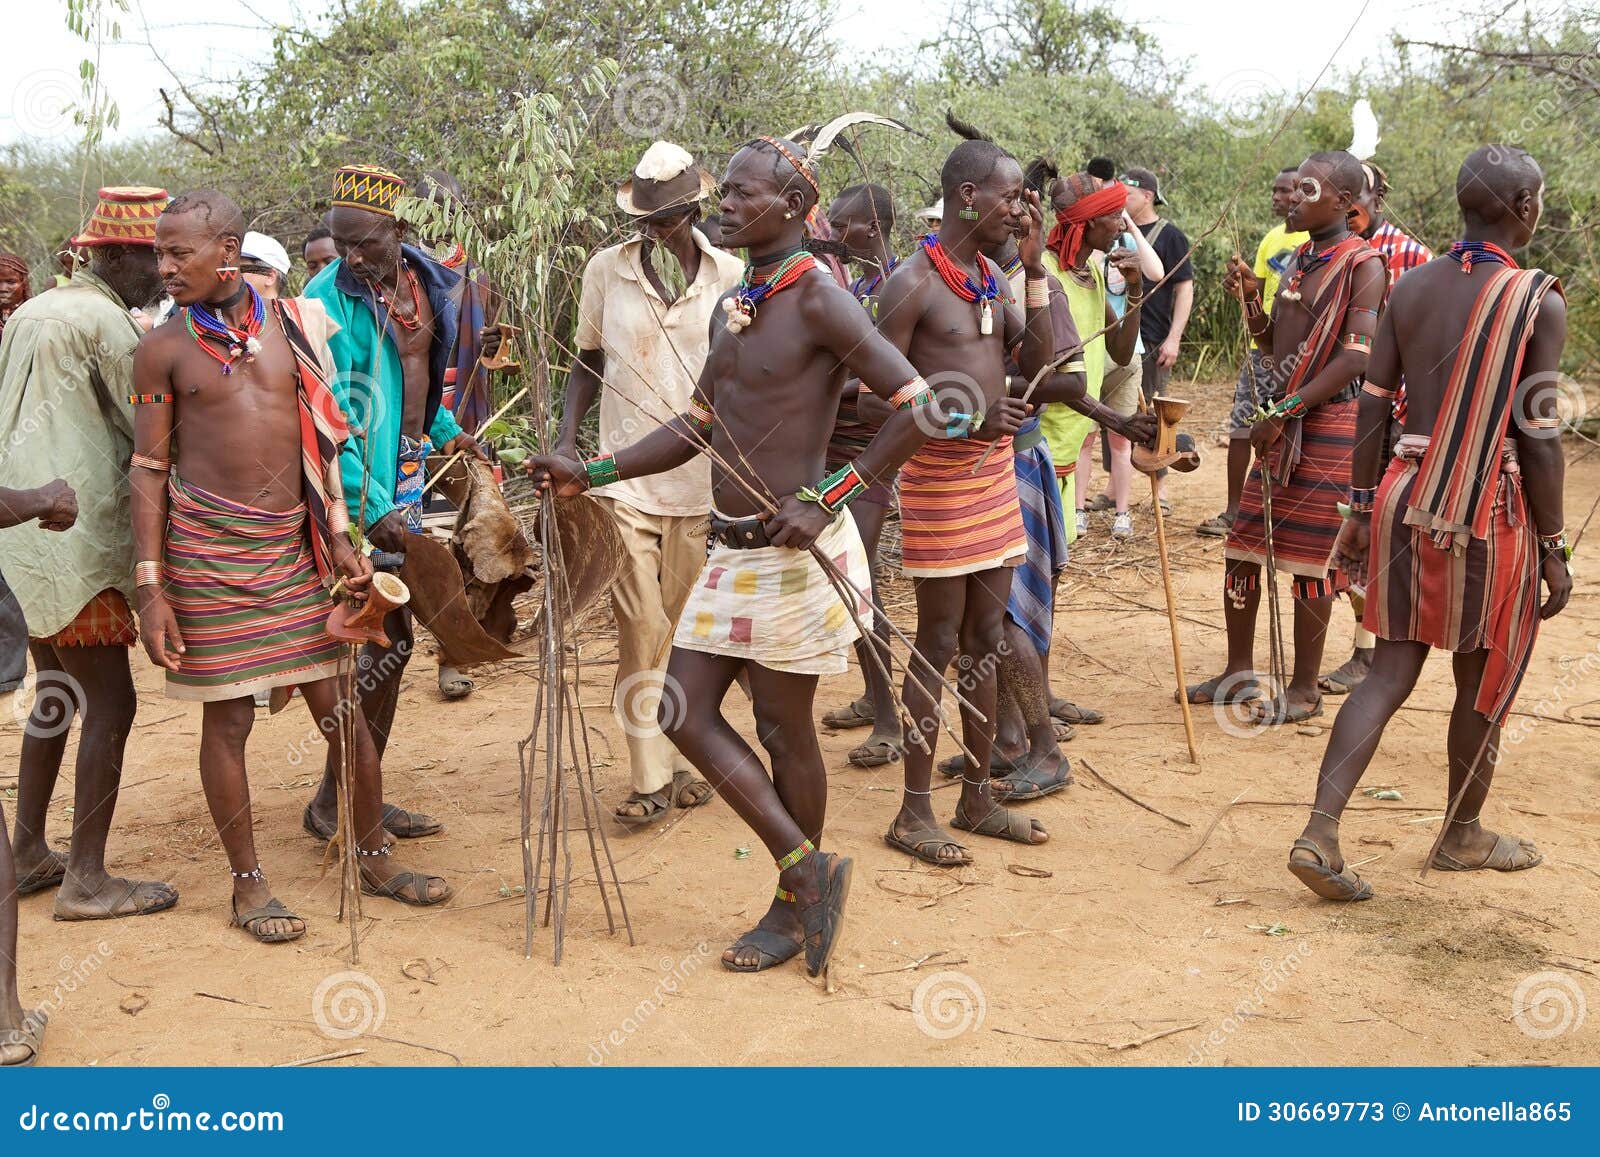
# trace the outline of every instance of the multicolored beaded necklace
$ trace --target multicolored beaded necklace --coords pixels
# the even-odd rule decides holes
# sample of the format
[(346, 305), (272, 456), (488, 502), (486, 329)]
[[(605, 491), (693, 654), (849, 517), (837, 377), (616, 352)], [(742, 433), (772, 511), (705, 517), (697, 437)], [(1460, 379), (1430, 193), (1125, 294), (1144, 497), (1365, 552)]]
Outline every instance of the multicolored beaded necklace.
[(1471, 241), (1455, 241), (1445, 255), (1460, 263), (1463, 274), (1471, 274), (1473, 263), (1485, 261), (1497, 261), (1512, 269), (1520, 268), (1516, 261), (1504, 250), (1491, 242)]
[(408, 263), (402, 260), (401, 267), (410, 289), (413, 306), (413, 314), (409, 320), (388, 308), (389, 304), (381, 286), (375, 288), (376, 301), (388, 309), (389, 316), (410, 331), (419, 330), (421, 323), (420, 286)]
[(1301, 297), (1300, 286), (1305, 276), (1330, 260), (1348, 242), (1358, 240), (1353, 234), (1348, 234), (1343, 238), (1331, 244), (1319, 253), (1314, 251), (1315, 241), (1308, 241), (1302, 257), (1297, 260), (1295, 269), (1289, 281), (1279, 292), (1288, 301), (1299, 301)]
[(1002, 274), (1008, 280), (1012, 279), (1022, 270), (1023, 266), (1022, 260), (1020, 254), (1016, 254), (1010, 259), (1002, 265)]
[(957, 267), (944, 249), (937, 236), (932, 234), (922, 237), (921, 243), (931, 262), (949, 289), (963, 300), (979, 302), (980, 335), (993, 334), (993, 304), (999, 297), (998, 279), (981, 253), (976, 255), (978, 270), (982, 279), (981, 287), (974, 284), (969, 276)]
[[(242, 328), (237, 329), (227, 324), (220, 315), (221, 306), (215, 314), (203, 301), (185, 308), (185, 325), (199, 347), (220, 363), (222, 375), (231, 375), (234, 363), (241, 358), (251, 363), (262, 348), (259, 336), (265, 320), (265, 303), (252, 285), (245, 281), (244, 286), (252, 300), (251, 312)], [(223, 350), (216, 349), (207, 339), (222, 346)]]
[(881, 286), (887, 277), (895, 269), (899, 262), (899, 257), (891, 255), (886, 264), (868, 279), (866, 275), (856, 278), (850, 285), (850, 292), (860, 301), (872, 296)]
[(724, 299), (723, 304), (729, 330), (737, 334), (753, 323), (760, 303), (791, 285), (806, 273), (817, 266), (816, 258), (806, 249), (799, 249), (784, 257), (769, 275), (755, 275), (755, 265), (747, 265), (739, 286), (733, 296)]

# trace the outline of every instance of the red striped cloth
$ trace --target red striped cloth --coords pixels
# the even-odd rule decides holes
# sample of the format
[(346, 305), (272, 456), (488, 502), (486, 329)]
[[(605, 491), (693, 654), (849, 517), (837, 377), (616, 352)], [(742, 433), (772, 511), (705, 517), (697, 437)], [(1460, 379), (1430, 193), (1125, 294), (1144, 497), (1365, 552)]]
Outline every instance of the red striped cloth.
[(106, 589), (98, 593), (83, 607), (69, 624), (54, 635), (38, 640), (47, 645), (59, 647), (120, 646), (131, 647), (137, 640), (137, 622), (126, 598), (118, 589)]
[[(1278, 570), (1306, 578), (1321, 579), (1333, 575), (1336, 592), (1348, 585), (1344, 575), (1331, 571), (1333, 548), (1342, 521), (1336, 503), (1347, 500), (1358, 403), (1353, 400), (1319, 405), (1301, 419), (1300, 460), (1288, 481), (1272, 483), (1274, 561)], [(1225, 548), (1227, 559), (1266, 563), (1261, 462), (1252, 465)]]
[[(1022, 562), (1027, 547), (1016, 483), (1011, 437), (992, 443), (963, 439), (927, 441), (902, 468), (899, 479), (903, 572), (911, 578), (953, 577)], [(980, 472), (974, 476), (973, 467), (992, 444), (993, 450)]]
[(1507, 440), (1497, 450), (1485, 536), (1472, 536), (1461, 550), (1438, 548), (1427, 534), (1405, 522), (1405, 514), (1415, 498), (1421, 474), (1419, 461), (1431, 440), (1418, 435), (1404, 435), (1380, 485), (1373, 512), (1367, 593), (1363, 625), (1382, 639), (1412, 641), (1455, 652), (1490, 651), (1474, 708), (1493, 722), (1502, 723), (1510, 711), (1537, 637), (1540, 588), (1537, 545), (1527, 512), (1513, 443)]
[(330, 471), (337, 470), (338, 449), (349, 437), (348, 422), (324, 378), (321, 362), (303, 331), (298, 305), (293, 299), (277, 299), (274, 304), (284, 331), (296, 358), (303, 497), (312, 528), (311, 541), (313, 558), (319, 578), (331, 585), (334, 579), (328, 520), (329, 503), (327, 481)]
[(1430, 452), (1423, 457), (1412, 506), (1405, 513), (1405, 522), (1431, 533), (1440, 545), (1464, 549), (1468, 538), (1486, 538), (1500, 471), (1500, 448), (1511, 417), (1511, 407), (1538, 309), (1547, 291), (1560, 291), (1558, 280), (1540, 270), (1499, 267), (1487, 278), (1474, 304), (1445, 389), (1444, 402), (1432, 431)]

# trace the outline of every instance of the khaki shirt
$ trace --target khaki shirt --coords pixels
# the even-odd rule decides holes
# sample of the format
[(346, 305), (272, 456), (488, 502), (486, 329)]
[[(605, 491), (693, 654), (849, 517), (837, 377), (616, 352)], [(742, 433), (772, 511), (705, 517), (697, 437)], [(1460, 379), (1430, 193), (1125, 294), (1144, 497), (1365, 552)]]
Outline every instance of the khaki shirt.
[[(735, 257), (711, 246), (697, 230), (692, 234), (702, 254), (695, 280), (678, 300), (667, 307), (640, 268), (642, 241), (638, 237), (594, 254), (583, 277), (576, 345), (581, 350), (601, 350), (606, 358), (599, 417), (600, 452), (612, 453), (634, 443), (687, 409), (709, 349), (709, 324), (720, 297), (740, 280), (744, 265)], [(594, 491), (651, 515), (702, 516), (710, 510), (710, 464), (703, 454), (685, 465), (661, 474), (618, 482)]]
[(133, 442), (132, 358), (142, 332), (122, 302), (103, 281), (86, 270), (77, 271), (66, 286), (55, 288), (23, 304), (9, 319), (0, 342), (0, 485), (17, 489), (36, 488), (60, 476), (75, 489), (80, 511), (75, 526), (66, 532), (45, 532), (35, 523), (0, 531), (0, 569), (22, 606), (31, 637), (57, 634), (100, 590), (116, 589), (133, 599), (133, 552), (128, 471)]

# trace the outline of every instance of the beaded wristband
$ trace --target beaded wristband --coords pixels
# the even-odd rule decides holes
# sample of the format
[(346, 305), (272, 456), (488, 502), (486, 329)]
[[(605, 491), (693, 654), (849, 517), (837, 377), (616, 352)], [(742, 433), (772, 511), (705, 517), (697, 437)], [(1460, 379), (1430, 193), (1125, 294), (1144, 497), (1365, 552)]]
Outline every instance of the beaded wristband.
[(155, 586), (161, 586), (161, 562), (148, 560), (135, 563), (135, 577), (136, 587)]
[(1565, 529), (1553, 535), (1538, 535), (1538, 541), (1541, 548), (1546, 552), (1555, 554), (1566, 562), (1571, 560), (1571, 549), (1566, 536)]
[(1265, 315), (1262, 299), (1253, 297), (1248, 299), (1244, 303), (1244, 312), (1247, 319), (1253, 319)]
[(1049, 304), (1049, 283), (1047, 278), (1026, 278), (1025, 283), (1025, 309), (1047, 308)]
[(1376, 487), (1368, 488), (1352, 487), (1349, 505), (1352, 513), (1370, 513), (1375, 509)]
[(620, 475), (616, 465), (614, 455), (607, 454), (586, 461), (583, 463), (588, 479), (588, 484), (591, 489), (620, 481)]
[(866, 489), (867, 485), (860, 475), (854, 463), (850, 463), (829, 475), (814, 487), (807, 487), (797, 491), (796, 496), (804, 501), (814, 502), (831, 514), (836, 514), (850, 501)]
[(945, 440), (951, 440), (968, 438), (981, 429), (984, 415), (981, 410), (971, 414), (956, 412), (948, 414), (946, 419)]
[(1307, 412), (1308, 408), (1299, 394), (1295, 393), (1285, 398), (1271, 411), (1270, 416), (1277, 418), (1292, 418), (1302, 416)]

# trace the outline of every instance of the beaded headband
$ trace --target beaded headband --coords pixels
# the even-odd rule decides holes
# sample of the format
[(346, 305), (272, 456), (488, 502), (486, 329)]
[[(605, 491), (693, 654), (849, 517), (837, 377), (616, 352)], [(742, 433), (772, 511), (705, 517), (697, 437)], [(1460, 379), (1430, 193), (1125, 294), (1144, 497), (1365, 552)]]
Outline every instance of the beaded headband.
[(813, 190), (814, 194), (820, 198), (820, 186), (804, 160), (796, 156), (792, 150), (779, 139), (769, 136), (759, 136), (755, 142), (767, 145), (784, 157)]

